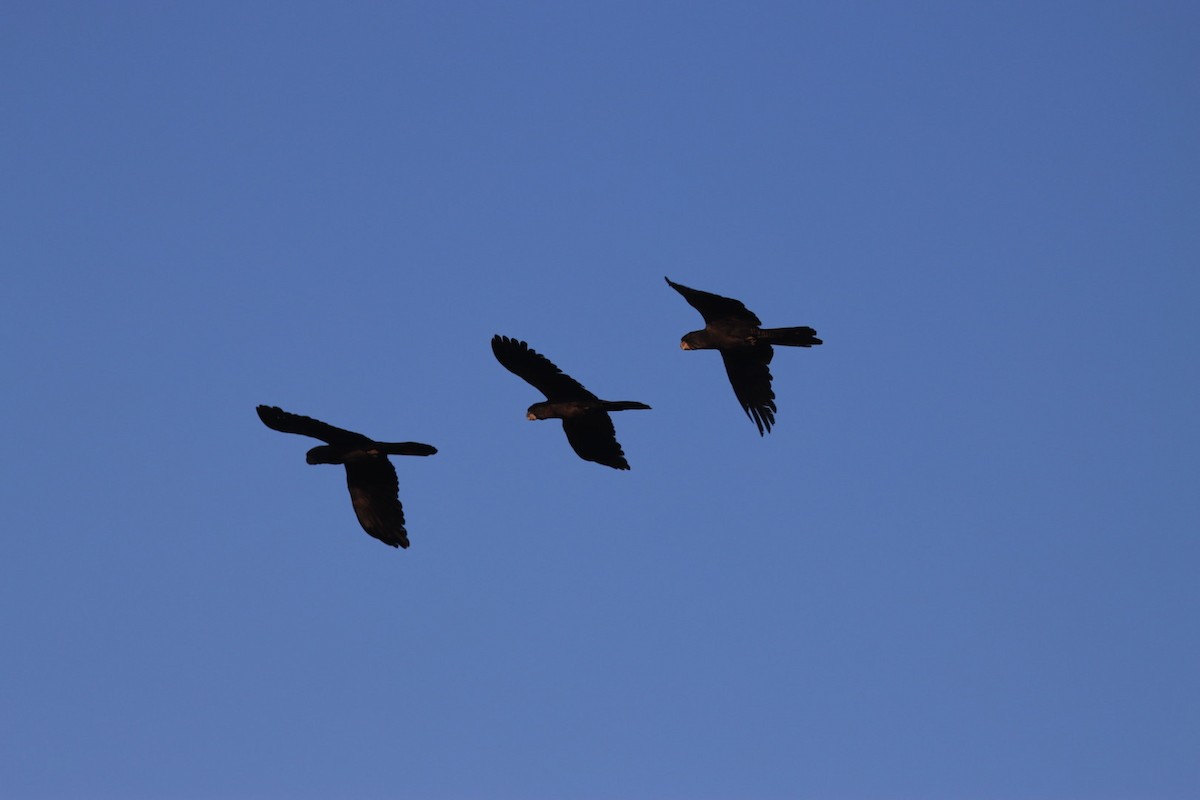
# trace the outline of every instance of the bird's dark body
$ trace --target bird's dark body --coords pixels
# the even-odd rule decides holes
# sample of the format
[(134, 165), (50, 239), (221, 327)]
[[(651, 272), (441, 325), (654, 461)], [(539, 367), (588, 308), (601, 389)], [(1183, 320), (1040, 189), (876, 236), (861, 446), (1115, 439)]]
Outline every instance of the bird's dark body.
[(807, 347), (823, 344), (816, 336), (816, 331), (809, 327), (794, 327), (774, 329), (742, 324), (733, 324), (728, 326), (714, 326), (685, 334), (681, 341), (686, 349), (747, 350), (759, 347), (768, 347), (772, 344)]
[(492, 341), (493, 353), (501, 365), (542, 392), (548, 400), (531, 405), (526, 412), (529, 420), (562, 419), (564, 431), (573, 450), (583, 459), (621, 470), (630, 468), (615, 434), (615, 428), (607, 412), (623, 410), (650, 409), (648, 405), (634, 401), (608, 401), (600, 399), (524, 342), (496, 334)]
[(622, 410), (649, 409), (646, 404), (630, 401), (606, 401), (598, 400), (582, 400), (562, 402), (544, 402), (536, 403), (527, 410), (528, 419), (550, 419), (554, 418), (567, 419), (585, 416), (591, 414)]
[(364, 441), (360, 443), (332, 445), (321, 445), (310, 449), (306, 455), (306, 461), (310, 464), (344, 464), (395, 455), (426, 456), (436, 454), (436, 449), (429, 445), (411, 442), (389, 443), (372, 441), (364, 437)]
[(809, 347), (822, 344), (814, 329), (806, 326), (779, 328), (763, 328), (760, 319), (739, 301), (677, 284), (666, 278), (667, 283), (684, 297), (687, 302), (700, 312), (706, 323), (705, 328), (685, 334), (680, 341), (684, 350), (717, 350), (721, 353), (729, 380), (744, 411), (755, 423), (761, 435), (771, 430), (777, 409), (769, 369), (774, 353), (772, 345)]
[(388, 459), (389, 455), (429, 456), (438, 452), (433, 446), (416, 442), (377, 442), (361, 434), (336, 427), (312, 418), (287, 412), (277, 407), (259, 405), (256, 410), (262, 422), (273, 430), (309, 436), (327, 443), (309, 449), (305, 457), (308, 464), (337, 464), (345, 466), (347, 485), (359, 523), (369, 535), (393, 547), (409, 547), (404, 515), (398, 496), (398, 480), (394, 467)]

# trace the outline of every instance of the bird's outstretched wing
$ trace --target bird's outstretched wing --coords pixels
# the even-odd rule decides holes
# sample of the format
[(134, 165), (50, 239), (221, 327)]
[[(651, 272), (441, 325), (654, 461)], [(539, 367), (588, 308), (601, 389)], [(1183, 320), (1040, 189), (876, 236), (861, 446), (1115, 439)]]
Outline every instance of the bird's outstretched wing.
[(573, 450), (583, 459), (621, 470), (631, 469), (616, 438), (614, 425), (608, 413), (599, 412), (563, 419), (563, 429)]
[(405, 520), (402, 507), (398, 497), (398, 480), (394, 467), (386, 457), (378, 456), (345, 464), (348, 488), (356, 515), (363, 529), (371, 536), (393, 547), (408, 548), (410, 544), (404, 524)]
[(585, 399), (594, 400), (598, 398), (575, 380), (564, 373), (548, 359), (535, 351), (524, 342), (504, 336), (497, 335), (492, 338), (491, 345), (496, 358), (507, 369), (539, 390), (552, 402)]
[(773, 356), (773, 349), (768, 345), (758, 345), (751, 348), (742, 350), (722, 350), (721, 353), (729, 380), (737, 398), (746, 413), (757, 425), (760, 435), (770, 431), (774, 421), (774, 415), (777, 410), (771, 385), (772, 377), (768, 366)]
[(690, 305), (700, 312), (706, 323), (710, 325), (724, 320), (729, 320), (738, 323), (758, 326), (762, 324), (758, 317), (746, 308), (743, 303), (737, 300), (694, 289), (673, 282), (668, 278), (664, 279), (674, 289), (681, 294)]
[(306, 416), (291, 413), (274, 406), (259, 405), (256, 409), (259, 417), (266, 426), (277, 431), (303, 435), (318, 439), (328, 444), (351, 444), (372, 441), (367, 437), (361, 434), (343, 429)]

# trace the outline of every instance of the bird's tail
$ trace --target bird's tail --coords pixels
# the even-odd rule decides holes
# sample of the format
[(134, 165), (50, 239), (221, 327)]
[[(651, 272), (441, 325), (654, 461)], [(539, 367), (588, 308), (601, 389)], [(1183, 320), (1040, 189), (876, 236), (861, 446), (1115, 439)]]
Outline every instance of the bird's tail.
[(381, 442), (376, 444), (376, 448), (381, 452), (390, 455), (429, 456), (437, 453), (437, 449), (431, 445), (415, 442), (395, 442), (393, 443)]
[(761, 329), (756, 338), (759, 343), (788, 346), (810, 347), (823, 344), (822, 340), (816, 336), (815, 329), (805, 326), (796, 327)]
[(651, 408), (649, 405), (639, 402), (633, 401), (604, 401), (604, 411), (637, 410), (647, 410)]

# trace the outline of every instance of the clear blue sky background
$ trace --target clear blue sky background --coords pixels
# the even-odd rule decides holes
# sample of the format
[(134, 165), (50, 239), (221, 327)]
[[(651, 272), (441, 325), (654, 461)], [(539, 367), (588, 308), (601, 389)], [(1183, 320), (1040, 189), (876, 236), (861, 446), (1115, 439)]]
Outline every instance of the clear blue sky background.
[[(1193, 798), (1200, 795), (1200, 445), (1197, 318), (1200, 275), (1200, 15), (1193, 3), (150, 3), (10, 2), (0, 15), (3, 388), (0, 795), (13, 798)], [(304, 464), (308, 440), (267, 430), (253, 412), (263, 402), (374, 435), (435, 443), (435, 458), (396, 459), (413, 547), (397, 552), (364, 535), (353, 518), (340, 468)], [(700, 320), (662, 277), (746, 301), (768, 324), (816, 326), (826, 346), (776, 353), (778, 426), (762, 440), (737, 405), (716, 355), (677, 348)], [(654, 406), (614, 418), (633, 471), (624, 474), (576, 459), (556, 423), (526, 422), (523, 410), (540, 396), (493, 361), (492, 334), (522, 337), (600, 395)]]

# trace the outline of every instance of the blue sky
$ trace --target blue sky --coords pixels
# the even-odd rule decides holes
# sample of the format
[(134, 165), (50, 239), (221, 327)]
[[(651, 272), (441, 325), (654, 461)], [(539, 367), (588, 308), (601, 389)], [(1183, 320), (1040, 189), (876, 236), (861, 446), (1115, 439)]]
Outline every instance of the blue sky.
[[(1192, 798), (1200, 791), (1200, 587), (1200, 425), (1196, 422), (1200, 240), (1200, 13), (1188, 3), (36, 3), (9, 3), (0, 22), (3, 314), (3, 557), (0, 561), (0, 795), (17, 798)], [(357, 528), (339, 468), (304, 464), (309, 441), (265, 429), (253, 411), (264, 402), (383, 438), (432, 442), (438, 456), (396, 460), (413, 547), (395, 552)], [(762, 439), (737, 405), (715, 353), (679, 351), (678, 338), (701, 321), (662, 278), (740, 299), (770, 325), (814, 325), (826, 345), (776, 353), (777, 428)], [(523, 419), (537, 393), (494, 362), (488, 342), (496, 332), (526, 340), (597, 394), (654, 406), (614, 418), (632, 470), (624, 474), (576, 459), (556, 423)]]

